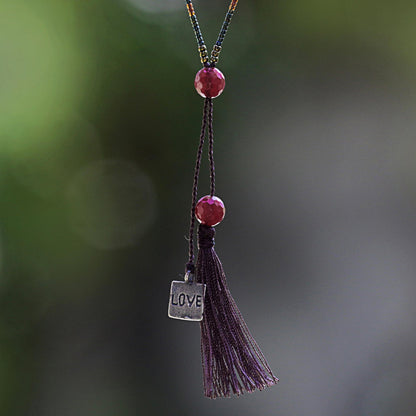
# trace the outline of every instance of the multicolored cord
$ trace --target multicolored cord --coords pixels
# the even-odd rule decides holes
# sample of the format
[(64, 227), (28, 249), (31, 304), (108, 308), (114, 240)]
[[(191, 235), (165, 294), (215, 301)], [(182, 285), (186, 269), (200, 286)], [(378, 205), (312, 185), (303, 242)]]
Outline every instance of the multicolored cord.
[(194, 7), (191, 0), (185, 0), (188, 12), (198, 45), (198, 49), (201, 61), (204, 66), (215, 66), (219, 59), (219, 55), (221, 51), (223, 42), (228, 29), (230, 23), (233, 16), (239, 0), (231, 0), (230, 4), (220, 31), (216, 42), (213, 47), (210, 57), (208, 56), (208, 52), (207, 48), (203, 39), (202, 33), (197, 19)]

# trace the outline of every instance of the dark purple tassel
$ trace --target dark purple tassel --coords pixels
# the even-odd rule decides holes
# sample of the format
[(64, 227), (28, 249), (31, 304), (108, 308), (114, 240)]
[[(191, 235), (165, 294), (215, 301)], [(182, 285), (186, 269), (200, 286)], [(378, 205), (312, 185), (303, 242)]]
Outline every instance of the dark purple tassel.
[(201, 345), (205, 396), (211, 398), (228, 397), (232, 394), (240, 395), (246, 392), (252, 392), (256, 389), (261, 390), (278, 382), (256, 342), (251, 335), (236, 304), (229, 291), (222, 265), (214, 249), (214, 242), (215, 228), (200, 224), (198, 232), (198, 243), (199, 249), (196, 267), (197, 282), (206, 284), (206, 290), (204, 312), (204, 317), (201, 323)]

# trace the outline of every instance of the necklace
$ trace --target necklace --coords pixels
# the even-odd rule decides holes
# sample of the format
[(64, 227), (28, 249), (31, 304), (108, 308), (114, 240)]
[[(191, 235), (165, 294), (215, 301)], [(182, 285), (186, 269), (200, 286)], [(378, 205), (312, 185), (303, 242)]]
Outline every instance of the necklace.
[[(192, 1), (185, 0), (188, 12), (198, 45), (198, 50), (203, 68), (197, 72), (194, 85), (199, 95), (204, 98), (203, 115), (194, 173), (189, 232), (189, 256), (185, 268), (184, 281), (172, 281), (167, 315), (172, 318), (193, 321), (200, 321), (201, 335), (201, 346), (204, 386), (204, 393), (208, 398), (228, 397), (232, 394), (239, 395), (257, 389), (261, 390), (278, 382), (256, 342), (251, 335), (235, 302), (227, 286), (225, 274), (221, 263), (214, 249), (215, 226), (221, 222), (225, 214), (225, 206), (221, 199), (215, 196), (215, 170), (213, 146), (213, 99), (221, 94), (225, 86), (225, 77), (216, 67), (226, 33), (237, 6), (238, 0), (231, 1), (219, 34), (210, 56), (203, 38)], [(197, 193), (202, 154), (206, 135), (208, 139), (208, 152), (210, 171), (210, 194), (198, 200)], [(199, 221), (198, 234), (198, 253), (195, 265), (194, 244), (195, 217)]]

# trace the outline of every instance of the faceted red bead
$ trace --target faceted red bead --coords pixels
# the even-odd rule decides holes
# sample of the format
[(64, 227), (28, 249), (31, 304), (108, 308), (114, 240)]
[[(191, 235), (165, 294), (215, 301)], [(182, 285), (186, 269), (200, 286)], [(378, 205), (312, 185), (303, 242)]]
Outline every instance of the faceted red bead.
[(195, 213), (196, 217), (200, 223), (209, 226), (214, 226), (219, 224), (223, 220), (225, 213), (225, 206), (223, 202), (219, 197), (213, 196), (208, 195), (201, 198), (198, 202), (196, 206)]
[(197, 72), (194, 84), (198, 94), (205, 98), (214, 98), (220, 95), (224, 89), (225, 85), (225, 78), (223, 74), (216, 68), (210, 67), (206, 67)]

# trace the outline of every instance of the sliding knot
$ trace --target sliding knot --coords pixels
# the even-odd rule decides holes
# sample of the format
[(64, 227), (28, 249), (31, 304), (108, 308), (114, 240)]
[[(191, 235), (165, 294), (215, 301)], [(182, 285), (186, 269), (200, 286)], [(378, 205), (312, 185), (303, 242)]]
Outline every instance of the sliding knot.
[(212, 227), (202, 224), (199, 225), (198, 234), (198, 247), (201, 248), (212, 248), (215, 244), (214, 239), (215, 233), (215, 229)]

